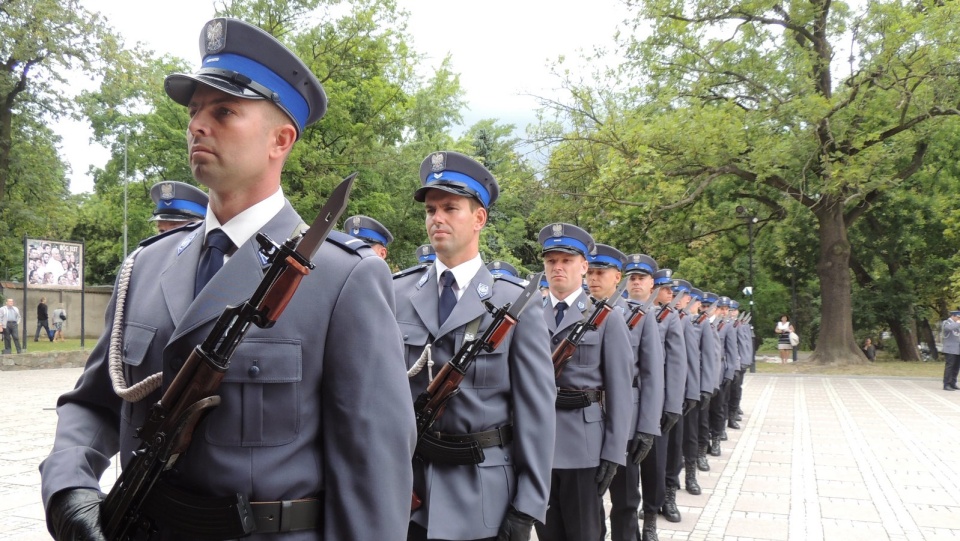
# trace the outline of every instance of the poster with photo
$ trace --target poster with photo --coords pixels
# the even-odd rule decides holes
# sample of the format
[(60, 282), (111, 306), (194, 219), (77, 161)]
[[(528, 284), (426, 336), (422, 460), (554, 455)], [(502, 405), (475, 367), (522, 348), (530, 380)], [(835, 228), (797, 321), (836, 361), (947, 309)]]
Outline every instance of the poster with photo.
[(37, 239), (26, 239), (26, 263), (27, 275), (26, 282), (28, 288), (67, 289), (81, 289), (83, 277), (83, 245), (78, 243)]

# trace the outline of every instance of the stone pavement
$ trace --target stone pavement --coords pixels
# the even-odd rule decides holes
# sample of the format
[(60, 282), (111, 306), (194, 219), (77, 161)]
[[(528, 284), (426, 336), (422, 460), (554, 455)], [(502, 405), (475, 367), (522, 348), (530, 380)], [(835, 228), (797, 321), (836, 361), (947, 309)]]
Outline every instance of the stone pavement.
[[(710, 457), (711, 471), (697, 474), (704, 493), (697, 497), (678, 491), (678, 505), (684, 520), (674, 525), (660, 518), (660, 539), (749, 541), (756, 540), (878, 541), (885, 540), (960, 540), (960, 392), (944, 392), (938, 379), (746, 375), (742, 408), (745, 412), (741, 430), (729, 430), (721, 458)], [(37, 464), (49, 453), (56, 421), (55, 404), (57, 395), (73, 387), (81, 369), (78, 368), (0, 372), (0, 539), (47, 540), (39, 496)], [(116, 476), (115, 467), (105, 474), (111, 481)]]

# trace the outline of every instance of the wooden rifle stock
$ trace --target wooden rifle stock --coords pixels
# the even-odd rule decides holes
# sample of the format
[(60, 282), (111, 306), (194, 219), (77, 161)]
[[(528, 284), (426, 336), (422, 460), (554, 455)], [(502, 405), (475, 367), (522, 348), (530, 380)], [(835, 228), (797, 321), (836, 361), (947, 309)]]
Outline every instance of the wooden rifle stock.
[(552, 356), (555, 372), (555, 378), (558, 378), (566, 365), (572, 357), (587, 331), (596, 330), (601, 325), (612, 310), (612, 306), (605, 301), (601, 301), (589, 318), (585, 321), (581, 321), (574, 325), (570, 332), (553, 352)]

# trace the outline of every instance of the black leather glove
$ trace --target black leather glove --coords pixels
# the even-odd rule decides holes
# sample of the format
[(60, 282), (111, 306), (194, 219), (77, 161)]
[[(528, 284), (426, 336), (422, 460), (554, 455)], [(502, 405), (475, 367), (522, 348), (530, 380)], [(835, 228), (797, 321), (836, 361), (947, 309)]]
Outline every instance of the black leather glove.
[(706, 400), (708, 400), (712, 398), (713, 394), (709, 392), (705, 392), (701, 391), (700, 396), (701, 403)]
[(677, 423), (680, 418), (680, 414), (664, 411), (661, 418), (661, 433), (665, 435)]
[(48, 528), (56, 541), (106, 541), (100, 522), (100, 506), (103, 496), (100, 492), (92, 489), (79, 488), (66, 490), (56, 493), (50, 500), (47, 513), (48, 521)]
[(653, 445), (654, 439), (653, 435), (641, 432), (637, 432), (635, 436), (630, 442), (628, 446), (628, 459), (632, 461), (633, 464), (640, 464), (648, 454)]
[(682, 415), (686, 415), (688, 412), (692, 411), (698, 407), (699, 401), (692, 399), (685, 399), (682, 408)]
[(617, 470), (618, 465), (602, 458), (598, 467), (595, 480), (598, 484), (598, 495), (602, 497), (609, 487)]
[(497, 541), (529, 541), (535, 518), (518, 511), (511, 505), (509, 507), (498, 532)]

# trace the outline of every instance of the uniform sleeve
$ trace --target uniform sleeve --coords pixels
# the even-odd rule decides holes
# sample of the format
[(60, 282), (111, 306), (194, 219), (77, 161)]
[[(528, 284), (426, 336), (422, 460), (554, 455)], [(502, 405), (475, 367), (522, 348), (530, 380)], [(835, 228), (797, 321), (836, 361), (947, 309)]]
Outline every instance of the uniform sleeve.
[(600, 458), (621, 465), (625, 464), (625, 453), (628, 439), (634, 435), (630, 433), (632, 424), (633, 401), (631, 376), (632, 372), (631, 364), (635, 362), (634, 353), (630, 345), (628, 331), (625, 321), (620, 317), (608, 317), (603, 324), (604, 329), (602, 347), (601, 351), (606, 413), (604, 420), (604, 439)]
[(517, 480), (516, 492), (512, 503), (517, 510), (544, 522), (546, 518), (547, 502), (550, 491), (550, 480), (555, 446), (556, 424), (556, 384), (552, 367), (549, 332), (539, 308), (529, 307), (521, 316), (513, 333), (509, 357), (511, 397), (513, 409), (514, 439), (514, 464)]
[(657, 436), (661, 435), (660, 424), (664, 403), (665, 388), (664, 353), (656, 319), (652, 314), (643, 317), (640, 323), (642, 331), (639, 345), (640, 411), (638, 417), (637, 431)]
[(666, 393), (664, 410), (669, 412), (678, 414), (682, 412), (682, 406), (685, 394), (687, 358), (685, 341), (679, 319), (675, 313), (671, 313), (668, 322), (665, 343), (666, 381), (665, 379)]
[(111, 298), (106, 312), (104, 331), (88, 358), (86, 366), (74, 389), (59, 397), (57, 405), (58, 420), (53, 449), (50, 454), (40, 465), (42, 501), (45, 507), (56, 492), (70, 488), (87, 488), (99, 490), (99, 479), (109, 465), (110, 458), (119, 451), (120, 410), (122, 401), (113, 391), (108, 368), (108, 350), (116, 301), (115, 294)]
[(405, 369), (401, 336), (395, 316), (394, 295), (389, 271), (385, 263), (377, 257), (367, 257), (360, 261), (345, 282), (332, 313), (326, 343), (322, 389), (324, 477), (326, 490), (324, 501), (325, 509), (324, 539), (354, 539), (403, 540), (409, 523), (413, 476), (411, 464), (416, 435), (414, 416)]

